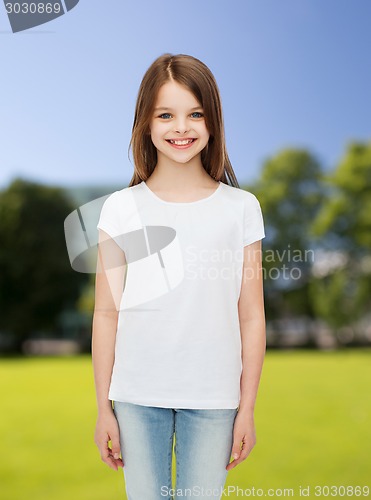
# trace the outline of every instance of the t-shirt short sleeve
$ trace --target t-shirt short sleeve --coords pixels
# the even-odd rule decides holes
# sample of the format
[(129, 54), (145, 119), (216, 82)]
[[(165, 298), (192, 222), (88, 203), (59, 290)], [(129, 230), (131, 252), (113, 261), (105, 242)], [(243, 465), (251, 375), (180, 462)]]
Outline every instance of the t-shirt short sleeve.
[(104, 231), (112, 237), (116, 236), (120, 234), (119, 218), (118, 199), (118, 192), (114, 192), (106, 198), (102, 206), (97, 226), (97, 229), (100, 229)]
[(243, 242), (244, 246), (246, 246), (265, 237), (264, 222), (260, 204), (256, 197), (251, 192), (246, 192), (246, 195), (244, 209), (244, 223)]

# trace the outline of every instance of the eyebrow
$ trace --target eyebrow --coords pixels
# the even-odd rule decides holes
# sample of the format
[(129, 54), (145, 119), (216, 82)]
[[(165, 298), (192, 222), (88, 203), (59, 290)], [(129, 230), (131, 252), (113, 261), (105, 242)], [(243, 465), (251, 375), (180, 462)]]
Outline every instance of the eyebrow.
[[(164, 110), (169, 110), (171, 111), (172, 109), (168, 107), (159, 107), (155, 108), (155, 111)], [(191, 109), (191, 110), (202, 109), (204, 108), (201, 106), (197, 106), (192, 108)]]

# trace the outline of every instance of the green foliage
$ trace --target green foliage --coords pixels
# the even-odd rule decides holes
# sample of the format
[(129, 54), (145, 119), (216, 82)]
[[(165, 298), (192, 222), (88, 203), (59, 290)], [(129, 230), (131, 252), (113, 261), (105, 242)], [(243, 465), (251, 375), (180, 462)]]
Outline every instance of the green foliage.
[(96, 280), (95, 274), (90, 274), (87, 282), (82, 290), (79, 298), (76, 305), (79, 312), (88, 315), (89, 317), (93, 314), (95, 299), (95, 278)]
[(310, 283), (309, 290), (309, 296), (318, 317), (323, 318), (331, 327), (338, 328), (356, 321), (365, 311), (365, 304), (370, 303), (371, 287), (370, 279), (348, 265), (320, 278), (313, 278)]
[(313, 315), (312, 308), (307, 296), (308, 292), (307, 286), (313, 258), (313, 239), (310, 229), (311, 222), (318, 212), (323, 198), (322, 186), (321, 182), (322, 174), (320, 166), (316, 159), (308, 152), (304, 150), (285, 149), (266, 161), (263, 166), (260, 178), (256, 184), (248, 188), (256, 195), (261, 204), (264, 218), (266, 237), (263, 244), (263, 262), (265, 273), (266, 312), (268, 320), (285, 315)]
[(345, 267), (332, 270), (327, 275), (320, 278), (314, 276), (310, 286), (310, 295), (315, 313), (324, 319), (332, 326), (339, 327), (349, 324), (358, 319), (371, 309), (371, 269), (369, 264), (371, 245), (371, 141), (365, 144), (357, 143), (350, 143), (344, 157), (332, 173), (326, 177), (326, 183), (329, 187), (330, 196), (326, 198), (312, 226), (313, 231), (321, 241), (327, 242), (327, 246), (333, 251), (341, 251), (348, 263)]
[(359, 143), (350, 143), (344, 157), (339, 163), (332, 174), (326, 177), (326, 182), (331, 188), (330, 195), (326, 199), (317, 218), (312, 225), (317, 236), (325, 236), (334, 235), (338, 246), (355, 254), (362, 254), (371, 250), (371, 142), (363, 144)]
[(273, 158), (268, 159), (263, 166), (260, 179), (254, 187), (254, 191), (260, 200), (265, 216), (265, 220), (269, 235), (268, 244), (281, 248), (286, 248), (289, 242), (294, 249), (305, 249), (311, 241), (310, 236), (303, 228), (307, 227), (317, 213), (322, 199), (321, 182), (321, 169), (319, 164), (309, 152), (302, 150), (287, 149), (280, 152)]
[(80, 293), (80, 287), (86, 280), (86, 276), (73, 271), (69, 263), (64, 234), (64, 219), (74, 209), (61, 188), (43, 186), (16, 178), (7, 189), (0, 193), (0, 302), (1, 306), (0, 329), (14, 332), (21, 340), (35, 330), (47, 330), (53, 328), (56, 317), (66, 306), (73, 306)]
[[(365, 144), (357, 143), (350, 144), (343, 158), (332, 172), (324, 173), (315, 158), (308, 151), (288, 149), (282, 151), (264, 163), (260, 177), (254, 186), (248, 187), (257, 197), (261, 204), (265, 223), (266, 237), (263, 243), (263, 257), (267, 319), (274, 319), (284, 316), (301, 315), (321, 318), (336, 329), (356, 321), (371, 309), (371, 271), (370, 267), (371, 231), (371, 142)], [(343, 255), (346, 262), (345, 266), (328, 265), (328, 269), (320, 273), (316, 271), (317, 250), (331, 251)]]

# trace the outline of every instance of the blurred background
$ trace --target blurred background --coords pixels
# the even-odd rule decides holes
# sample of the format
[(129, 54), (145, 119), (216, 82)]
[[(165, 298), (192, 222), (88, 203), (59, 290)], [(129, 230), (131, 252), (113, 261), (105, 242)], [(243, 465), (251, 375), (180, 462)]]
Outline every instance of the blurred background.
[(238, 499), (253, 489), (281, 497), (280, 490), (292, 489), (292, 496), (348, 495), (368, 496), (371, 485), (368, 458), (370, 453), (371, 253), (371, 96), (370, 33), (371, 4), (366, 0), (351, 3), (344, 0), (282, 0), (189, 1), (185, 4), (144, 1), (80, 2), (73, 10), (48, 23), (13, 34), (4, 8), (0, 7), (1, 80), (0, 119), (0, 378), (2, 382), (0, 440), (3, 448), (0, 459), (1, 499), (23, 499), (26, 492), (37, 499), (89, 499), (125, 498), (122, 471), (116, 473), (103, 464), (94, 442), (96, 411), (90, 349), (95, 276), (72, 271), (65, 243), (64, 221), (68, 214), (85, 203), (127, 186), (133, 174), (133, 161), (128, 149), (137, 93), (142, 76), (154, 59), (165, 52), (191, 54), (206, 63), (216, 77), (222, 97), (228, 153), (241, 187), (254, 193), (261, 203), (267, 236), (263, 241), (265, 302), (267, 323), (267, 352), (256, 407), (257, 444), (247, 460), (228, 474), (225, 496)]

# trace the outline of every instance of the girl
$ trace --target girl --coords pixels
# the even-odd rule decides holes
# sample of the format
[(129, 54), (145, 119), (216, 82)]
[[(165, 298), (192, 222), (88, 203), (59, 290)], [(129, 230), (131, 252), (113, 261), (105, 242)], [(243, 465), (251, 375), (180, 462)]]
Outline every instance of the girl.
[[(261, 239), (265, 236), (260, 205), (254, 194), (239, 188), (226, 150), (221, 102), (217, 84), (209, 68), (198, 59), (185, 54), (173, 55), (166, 53), (154, 61), (145, 74), (138, 93), (131, 142), (135, 164), (134, 174), (129, 186), (110, 195), (103, 204), (98, 225), (99, 237), (92, 347), (92, 354), (98, 409), (95, 439), (103, 461), (113, 469), (123, 468), (128, 500), (156, 500), (178, 498), (221, 498), (227, 472), (246, 459), (255, 444), (254, 408), (266, 347), (261, 260)], [(172, 452), (176, 456), (176, 487), (171, 484)]]

